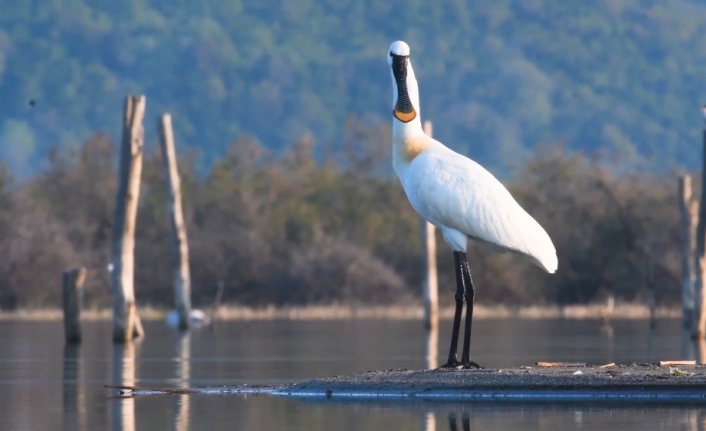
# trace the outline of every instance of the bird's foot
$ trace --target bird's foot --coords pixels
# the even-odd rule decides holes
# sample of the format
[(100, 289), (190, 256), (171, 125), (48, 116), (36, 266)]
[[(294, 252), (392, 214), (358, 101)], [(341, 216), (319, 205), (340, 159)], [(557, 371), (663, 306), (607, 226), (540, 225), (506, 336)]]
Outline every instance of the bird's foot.
[(449, 361), (445, 364), (438, 368), (442, 369), (463, 368), (463, 364), (456, 359), (454, 357), (453, 359), (449, 359)]
[(475, 362), (473, 361), (471, 361), (466, 364), (463, 365), (463, 368), (466, 369), (482, 369), (485, 368), (481, 366)]

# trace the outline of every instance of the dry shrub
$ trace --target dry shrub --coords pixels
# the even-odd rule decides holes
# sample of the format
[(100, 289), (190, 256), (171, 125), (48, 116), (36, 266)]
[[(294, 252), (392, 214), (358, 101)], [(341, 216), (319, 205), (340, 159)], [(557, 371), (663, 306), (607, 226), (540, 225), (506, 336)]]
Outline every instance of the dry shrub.
[[(405, 303), (421, 295), (419, 218), (411, 208), (389, 165), (389, 127), (350, 120), (343, 140), (321, 150), (308, 133), (282, 154), (274, 155), (246, 136), (239, 138), (225, 157), (197, 176), (195, 158), (187, 155), (180, 159), (185, 217), (190, 248), (193, 303), (197, 305), (210, 304), (220, 282), (225, 286), (224, 301), (249, 305), (330, 303), (375, 304)], [(608, 291), (620, 300), (639, 300), (644, 294), (644, 255), (648, 246), (653, 256), (658, 300), (664, 304), (679, 299), (679, 230), (675, 200), (676, 176), (668, 173), (648, 174), (625, 172), (605, 160), (568, 152), (561, 146), (541, 150), (506, 183), (521, 204), (547, 229), (559, 253), (559, 271), (551, 276), (515, 256), (490, 253), (487, 249), (472, 244), (468, 253), (479, 302), (508, 304), (587, 303)], [(58, 305), (61, 273), (67, 266), (80, 265), (88, 267), (87, 305), (107, 306), (109, 297), (108, 265), (115, 189), (114, 148), (105, 135), (94, 135), (75, 153), (54, 153), (47, 170), (24, 184), (13, 185), (7, 170), (0, 167), (0, 254), (0, 308)], [(140, 303), (171, 307), (173, 271), (160, 155), (146, 154), (137, 226), (135, 287)], [(441, 302), (451, 303), (455, 289), (452, 253), (439, 237), (438, 254)]]
[(288, 273), (292, 279), (293, 298), (295, 303), (328, 303), (332, 301), (349, 304), (385, 304), (409, 302), (411, 297), (403, 279), (391, 268), (380, 260), (371, 255), (370, 251), (357, 246), (341, 239), (320, 235), (307, 249), (294, 251)]

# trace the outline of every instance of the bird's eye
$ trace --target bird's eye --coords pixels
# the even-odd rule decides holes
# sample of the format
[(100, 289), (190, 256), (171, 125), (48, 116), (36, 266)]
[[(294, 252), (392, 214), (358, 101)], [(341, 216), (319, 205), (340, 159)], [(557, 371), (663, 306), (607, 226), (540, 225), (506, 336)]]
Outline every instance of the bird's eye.
[(390, 57), (394, 56), (393, 55), (392, 51), (390, 51), (389, 54)]

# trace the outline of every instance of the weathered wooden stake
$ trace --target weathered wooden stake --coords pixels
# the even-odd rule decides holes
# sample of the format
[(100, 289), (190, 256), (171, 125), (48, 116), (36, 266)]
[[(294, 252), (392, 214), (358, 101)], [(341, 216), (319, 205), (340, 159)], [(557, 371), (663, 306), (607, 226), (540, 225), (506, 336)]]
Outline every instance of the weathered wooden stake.
[(127, 342), (134, 338), (143, 336), (144, 332), (136, 308), (134, 289), (134, 245), (135, 225), (140, 189), (140, 181), (142, 166), (144, 137), (143, 120), (146, 102), (145, 96), (127, 96), (125, 103), (118, 181), (112, 239), (112, 257), (113, 269), (111, 273), (112, 283), (113, 317), (113, 341), (118, 342)]
[(64, 317), (65, 339), (67, 344), (77, 344), (81, 342), (82, 338), (80, 317), (82, 308), (83, 288), (86, 273), (86, 269), (82, 267), (80, 268), (71, 268), (64, 271), (63, 276), (63, 305)]
[(696, 240), (695, 269), (696, 274), (695, 295), (695, 310), (694, 315), (692, 337), (697, 338), (703, 338), (706, 334), (706, 260), (705, 256), (706, 244), (706, 146), (706, 127), (703, 132), (703, 138), (702, 155), (703, 159), (701, 181), (701, 197), (699, 207)]
[(693, 258), (695, 250), (695, 234), (698, 208), (698, 204), (692, 201), (692, 186), (691, 177), (687, 175), (679, 178), (678, 185), (678, 201), (682, 230), (681, 240), (682, 258), (682, 320), (684, 328), (691, 328), (692, 324), (694, 309), (694, 285), (695, 281), (694, 262)]
[[(422, 258), (425, 271), (423, 289), (424, 325), (426, 329), (436, 329), (438, 326), (438, 284), (436, 254), (436, 247), (435, 226), (420, 217), (421, 229)], [(431, 121), (426, 120), (423, 125), (425, 133), (431, 137), (433, 133), (432, 125)]]
[(190, 283), (189, 254), (186, 231), (182, 210), (182, 203), (180, 181), (177, 164), (172, 126), (171, 115), (167, 113), (162, 116), (159, 121), (160, 141), (163, 158), (163, 167), (168, 198), (167, 202), (170, 228), (173, 248), (173, 256), (175, 267), (174, 284), (175, 304), (179, 320), (178, 326), (181, 331), (189, 328), (190, 304)]

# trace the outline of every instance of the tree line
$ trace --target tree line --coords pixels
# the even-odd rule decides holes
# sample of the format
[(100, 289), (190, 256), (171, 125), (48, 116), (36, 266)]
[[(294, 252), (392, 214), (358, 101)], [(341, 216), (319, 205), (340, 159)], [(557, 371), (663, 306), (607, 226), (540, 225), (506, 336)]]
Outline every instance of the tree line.
[(53, 143), (77, 146), (93, 130), (119, 130), (117, 118), (111, 113), (127, 93), (146, 94), (155, 112), (172, 112), (179, 121), (174, 124), (182, 145), (199, 149), (198, 168), (207, 170), (226, 153), (227, 144), (240, 134), (249, 134), (269, 148), (280, 150), (308, 129), (324, 141), (341, 135), (347, 113), (388, 119), (391, 93), (385, 54), (390, 42), (401, 38), (410, 43), (425, 117), (435, 120), (440, 138), (462, 152), (477, 151), (480, 161), (509, 172), (513, 164), (530, 156), (535, 143), (566, 139), (570, 149), (594, 151), (604, 147), (622, 153), (628, 163), (642, 162), (647, 169), (668, 167), (675, 163), (691, 166), (698, 156), (698, 110), (706, 98), (701, 82), (706, 73), (706, 41), (702, 30), (706, 17), (706, 4), (689, 0), (590, 2), (579, 4), (547, 0), (422, 1), (357, 0), (293, 1), (267, 0), (142, 1), (125, 4), (107, 0), (60, 2), (5, 0), (0, 19), (0, 159), (12, 164), (15, 175), (27, 177), (39, 172)]
[[(211, 303), (220, 282), (224, 287), (223, 302), (254, 306), (324, 304), (415, 304), (421, 296), (420, 224), (391, 169), (389, 125), (350, 116), (339, 139), (318, 142), (308, 131), (281, 152), (273, 152), (248, 135), (241, 135), (207, 171), (199, 172), (195, 153), (180, 154), (184, 210), (190, 249), (193, 303), (197, 306)], [(469, 257), (480, 304), (568, 304), (592, 302), (608, 292), (625, 301), (643, 301), (646, 292), (643, 281), (645, 249), (651, 248), (658, 303), (678, 303), (680, 296), (679, 228), (675, 173), (636, 173), (625, 168), (621, 156), (570, 151), (563, 145), (539, 146), (526, 162), (514, 166), (505, 184), (521, 204), (548, 230), (559, 255), (559, 271), (551, 276), (511, 255), (492, 253), (481, 246), (470, 246)], [(88, 268), (86, 304), (93, 307), (108, 307), (110, 246), (116, 179), (116, 146), (106, 134), (95, 133), (75, 150), (51, 150), (44, 170), (26, 181), (15, 180), (9, 165), (0, 166), (0, 309), (51, 307), (59, 305), (61, 272), (68, 266), (82, 265)], [(167, 308), (173, 301), (169, 235), (160, 154), (152, 144), (145, 157), (136, 236), (135, 283), (138, 302)], [(454, 290), (451, 254), (439, 236), (438, 258), (441, 303), (451, 303)]]

